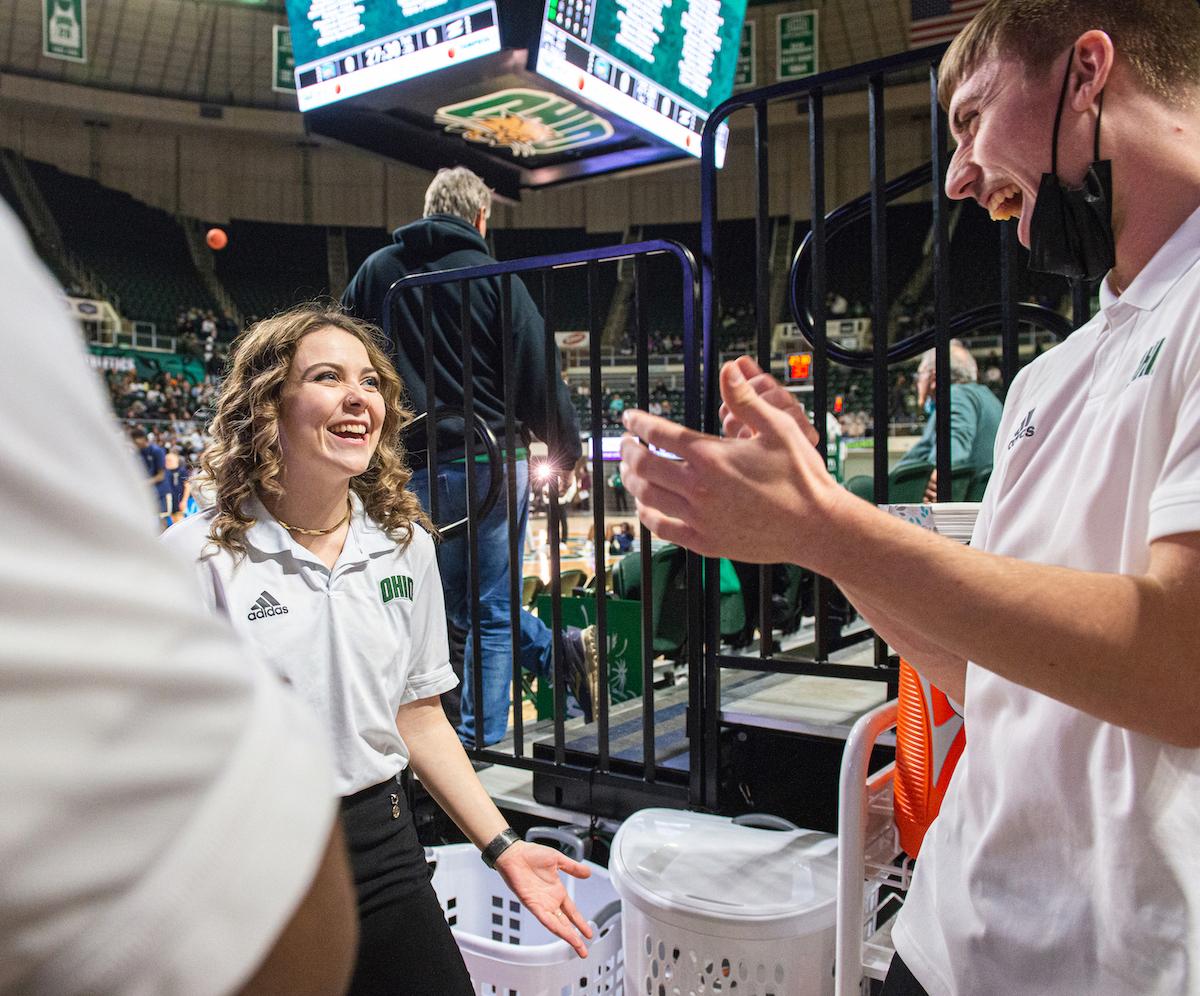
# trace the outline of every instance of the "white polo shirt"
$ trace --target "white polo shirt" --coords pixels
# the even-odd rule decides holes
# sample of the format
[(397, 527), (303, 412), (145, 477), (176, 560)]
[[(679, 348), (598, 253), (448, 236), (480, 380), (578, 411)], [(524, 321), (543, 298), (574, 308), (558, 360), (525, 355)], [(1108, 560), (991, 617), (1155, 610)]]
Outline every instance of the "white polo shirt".
[[(971, 664), (967, 673), (966, 712), (967, 746), (941, 810), (923, 845), (912, 889), (894, 932), (896, 949), (931, 994), (1200, 994), (1200, 752), (1169, 745), (1094, 718)], [(996, 444), (995, 465), (972, 544), (1003, 555), (1095, 572), (1142, 574), (1148, 569), (1151, 541), (1200, 529), (1200, 216), (1198, 211), (1176, 232), (1118, 299), (1104, 286), (1101, 311), (1066, 341), (1023, 370), (1010, 391)], [(1200, 680), (1199, 646), (1182, 667)]]
[(83, 356), (80, 332), (7, 207), (0, 202), (0, 349), (10, 373), (0, 396), (0, 721), (0, 992), (28, 994), (222, 994), (240, 989), (262, 961), (312, 882), (337, 812), (330, 757), (315, 719), (200, 602), (192, 575), (162, 548), (143, 468), (114, 431), (110, 404)]
[(164, 543), (183, 554), (198, 573), (210, 609), (226, 614), (235, 628), (323, 719), (335, 752), (337, 790), (343, 797), (395, 777), (408, 762), (408, 751), (396, 727), (399, 705), (448, 691), (459, 682), (449, 663), (443, 596), (432, 537), (416, 526), (410, 543), (402, 549), (364, 514), (359, 498), (352, 495), (353, 513), (345, 545), (333, 570), (295, 541), (255, 498), (247, 511), (256, 521), (246, 534), (248, 554), (240, 563), (208, 540), (215, 509), (187, 519), (164, 532)]

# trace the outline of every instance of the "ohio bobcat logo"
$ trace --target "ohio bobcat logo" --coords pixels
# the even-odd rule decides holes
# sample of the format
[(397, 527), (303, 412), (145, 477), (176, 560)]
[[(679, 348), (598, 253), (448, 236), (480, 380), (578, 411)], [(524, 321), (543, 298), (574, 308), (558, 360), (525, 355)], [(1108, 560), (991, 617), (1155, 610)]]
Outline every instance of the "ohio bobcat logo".
[(613, 135), (613, 128), (606, 120), (566, 99), (544, 91), (521, 88), (513, 88), (439, 108), (434, 118), (447, 132), (461, 135), (465, 140), (497, 148), (508, 148), (516, 157), (531, 157), (563, 152), (605, 140)]

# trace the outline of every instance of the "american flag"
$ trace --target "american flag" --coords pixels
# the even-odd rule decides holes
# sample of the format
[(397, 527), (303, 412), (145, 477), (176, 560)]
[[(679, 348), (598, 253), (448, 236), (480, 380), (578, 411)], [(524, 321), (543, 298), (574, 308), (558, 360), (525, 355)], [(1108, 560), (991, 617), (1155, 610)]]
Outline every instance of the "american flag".
[(916, 48), (951, 40), (985, 4), (987, 0), (911, 0), (911, 18), (909, 34), (909, 48)]

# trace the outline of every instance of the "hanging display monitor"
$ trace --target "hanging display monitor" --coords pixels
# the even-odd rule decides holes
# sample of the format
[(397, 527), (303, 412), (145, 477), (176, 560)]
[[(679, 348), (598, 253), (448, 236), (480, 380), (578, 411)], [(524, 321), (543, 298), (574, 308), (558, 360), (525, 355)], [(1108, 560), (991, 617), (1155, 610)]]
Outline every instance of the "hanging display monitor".
[[(747, 0), (546, 0), (534, 67), (536, 72), (651, 134), (697, 157), (701, 154), (700, 137), (711, 110), (731, 95)], [(723, 161), (728, 129), (723, 124), (717, 135), (717, 165)]]
[(300, 110), (307, 111), (500, 51), (500, 33), (495, 0), (287, 0), (286, 5), (294, 51), (296, 88)]

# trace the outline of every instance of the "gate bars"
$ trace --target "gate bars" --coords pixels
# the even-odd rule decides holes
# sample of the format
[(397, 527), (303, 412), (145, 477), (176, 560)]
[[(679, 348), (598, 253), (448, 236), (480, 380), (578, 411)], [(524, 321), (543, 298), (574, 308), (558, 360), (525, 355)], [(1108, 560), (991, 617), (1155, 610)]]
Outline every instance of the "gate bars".
[[(684, 422), (690, 428), (701, 428), (699, 352), (697, 338), (699, 288), (696, 265), (690, 250), (666, 239), (405, 276), (392, 285), (384, 302), (384, 330), (390, 339), (404, 331), (395, 326), (395, 305), (403, 292), (422, 295), (427, 396), (434, 403), (435, 371), (431, 328), (434, 288), (457, 283), (462, 301), (463, 416), (469, 426), (476, 416), (471, 367), (477, 336), (495, 333), (475, 328), (471, 310), (472, 284), (487, 281), (498, 287), (500, 306), (500, 346), (505, 397), (504, 458), (508, 534), (513, 718), (511, 753), (484, 746), (481, 641), (478, 613), (473, 613), (471, 632), (476, 667), (463, 679), (472, 681), (475, 704), (475, 741), (467, 750), (474, 759), (580, 779), (588, 783), (645, 794), (677, 806), (694, 804), (701, 798), (702, 766), (698, 725), (701, 655), (699, 641), (689, 639), (685, 654), (689, 679), (689, 720), (690, 780), (687, 786), (662, 781), (655, 751), (652, 608), (654, 585), (650, 532), (641, 526), (642, 616), (642, 765), (638, 776), (612, 770), (610, 747), (604, 517), (605, 479), (601, 446), (603, 423), (600, 342), (603, 325), (597, 281), (598, 266), (631, 259), (634, 267), (633, 329), (636, 346), (636, 400), (641, 409), (649, 406), (647, 295), (644, 261), (651, 256), (668, 256), (677, 262), (682, 286), (680, 301), (684, 342)], [(565, 687), (559, 539), (557, 517), (548, 515), (552, 581), (553, 759), (536, 758), (527, 747), (522, 710), (522, 671), (519, 650), (522, 554), (518, 525), (519, 502), (529, 497), (517, 495), (512, 309), (512, 279), (520, 275), (540, 275), (547, 377), (548, 423), (557, 425), (553, 413), (557, 346), (551, 321), (552, 273), (576, 266), (586, 266), (588, 328), (590, 339), (590, 413), (593, 521), (595, 540), (596, 613), (600, 696), (594, 705), (597, 737), (596, 765), (586, 766), (567, 760), (565, 729)], [(700, 557), (686, 553), (688, 633), (701, 632)], [(478, 525), (473, 514), (467, 520), (471, 604), (479, 605)], [(438, 458), (435, 419), (426, 420), (431, 516), (438, 519), (436, 476)], [(465, 432), (465, 449), (468, 507), (478, 508), (474, 435)], [(558, 499), (557, 480), (549, 481), (551, 503)], [(560, 440), (543, 439), (553, 454)]]

